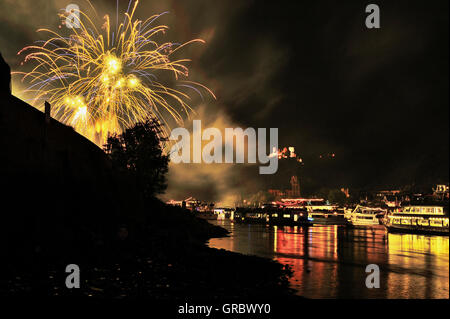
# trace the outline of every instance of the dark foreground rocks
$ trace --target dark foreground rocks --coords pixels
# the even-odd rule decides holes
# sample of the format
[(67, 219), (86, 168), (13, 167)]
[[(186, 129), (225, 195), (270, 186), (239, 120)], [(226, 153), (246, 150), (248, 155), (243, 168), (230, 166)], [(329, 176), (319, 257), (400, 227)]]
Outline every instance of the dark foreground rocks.
[[(115, 236), (109, 240), (100, 234), (74, 241), (59, 255), (55, 251), (55, 247), (36, 247), (34, 251), (28, 250), (32, 257), (25, 263), (22, 258), (15, 259), (11, 256), (3, 262), (0, 280), (0, 296), (67, 296), (88, 297), (105, 299), (118, 298), (132, 299), (147, 298), (159, 300), (184, 300), (188, 298), (213, 300), (252, 298), (278, 298), (292, 296), (288, 281), (290, 270), (280, 264), (270, 260), (209, 248), (204, 244), (207, 239), (226, 235), (226, 230), (194, 217), (188, 211), (154, 202), (151, 206), (154, 211), (148, 214), (141, 226), (125, 220), (117, 221)], [(65, 267), (69, 264), (76, 264), (80, 267), (81, 287), (77, 289), (67, 289), (65, 283), (66, 276)], [(60, 224), (52, 226), (62, 229), (68, 225)], [(46, 250), (52, 251), (52, 255), (42, 253)], [(76, 253), (70, 254), (71, 249)]]

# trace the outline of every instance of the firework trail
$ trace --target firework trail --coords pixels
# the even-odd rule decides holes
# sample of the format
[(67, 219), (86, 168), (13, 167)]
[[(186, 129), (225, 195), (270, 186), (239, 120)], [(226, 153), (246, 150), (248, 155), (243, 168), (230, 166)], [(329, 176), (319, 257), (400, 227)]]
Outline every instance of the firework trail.
[[(32, 104), (40, 109), (44, 99), (52, 103), (52, 116), (58, 120), (75, 128), (78, 132), (99, 145), (105, 142), (109, 134), (121, 133), (125, 129), (148, 118), (155, 118), (164, 124), (162, 134), (167, 136), (168, 124), (163, 113), (170, 115), (177, 123), (182, 125), (184, 116), (188, 116), (192, 109), (188, 103), (190, 96), (186, 93), (165, 85), (158, 80), (157, 74), (168, 73), (175, 82), (175, 86), (191, 90), (201, 94), (199, 90), (205, 90), (215, 98), (214, 94), (206, 87), (198, 83), (188, 81), (188, 69), (185, 65), (190, 59), (172, 59), (173, 54), (185, 46), (195, 42), (205, 43), (200, 38), (181, 44), (169, 42), (158, 44), (155, 39), (156, 35), (165, 33), (168, 27), (164, 25), (152, 26), (153, 22), (163, 14), (152, 16), (144, 21), (133, 18), (139, 1), (130, 2), (122, 23), (112, 30), (109, 16), (105, 15), (100, 29), (84, 12), (80, 11), (78, 21), (80, 28), (73, 28), (71, 36), (65, 37), (54, 31), (47, 29), (41, 29), (37, 31), (49, 33), (48, 41), (40, 41), (40, 45), (34, 45), (23, 48), (18, 54), (26, 52), (24, 63), (32, 62), (36, 64), (30, 72), (13, 72), (22, 76), (22, 81), (27, 81), (30, 85), (24, 92), (33, 94)], [(94, 7), (89, 3), (100, 21)]]

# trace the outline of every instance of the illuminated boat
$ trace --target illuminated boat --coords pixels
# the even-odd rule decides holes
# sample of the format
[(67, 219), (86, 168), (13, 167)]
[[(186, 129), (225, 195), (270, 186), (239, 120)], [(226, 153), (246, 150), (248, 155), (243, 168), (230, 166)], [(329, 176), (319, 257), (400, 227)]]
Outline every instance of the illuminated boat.
[(298, 209), (287, 209), (272, 207), (267, 207), (263, 208), (236, 208), (234, 215), (234, 221), (240, 223), (257, 224), (255, 223), (276, 225), (283, 226), (283, 225), (290, 226), (307, 226), (311, 225), (306, 208)]
[(356, 226), (361, 226), (366, 227), (366, 226), (378, 228), (384, 228), (382, 220), (387, 211), (385, 209), (369, 207), (358, 205), (351, 214), (350, 221), (351, 225)]
[(344, 210), (339, 209), (335, 206), (327, 205), (320, 205), (318, 206), (307, 206), (308, 212), (308, 218), (313, 224), (336, 225), (346, 225), (349, 223), (345, 217)]
[(345, 207), (344, 210), (344, 217), (349, 221), (351, 218), (353, 210), (354, 212), (354, 207)]
[(395, 232), (422, 233), (432, 234), (449, 235), (449, 219), (448, 212), (446, 213), (443, 206), (406, 206), (395, 210), (387, 215), (385, 219), (385, 225), (389, 232)]
[(268, 211), (266, 220), (268, 224), (277, 225), (284, 226), (282, 225), (291, 226), (308, 226), (312, 225), (311, 219), (308, 217), (308, 213), (305, 207), (301, 208), (283, 208), (276, 210), (272, 210)]

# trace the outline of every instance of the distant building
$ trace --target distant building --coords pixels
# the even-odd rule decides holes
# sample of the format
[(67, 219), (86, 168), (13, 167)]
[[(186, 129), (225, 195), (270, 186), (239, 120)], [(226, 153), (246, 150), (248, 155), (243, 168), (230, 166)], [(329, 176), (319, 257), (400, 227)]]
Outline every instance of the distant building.
[(444, 198), (449, 198), (449, 185), (443, 184), (439, 184), (434, 188), (433, 189), (433, 194), (435, 197)]
[(378, 191), (376, 195), (378, 197), (383, 197), (387, 195), (397, 195), (401, 193), (401, 191), (399, 190), (384, 190), (382, 191)]
[(292, 176), (290, 180), (291, 188), (291, 189), (286, 191), (286, 193), (288, 197), (293, 198), (300, 197), (300, 188), (297, 176)]
[(269, 193), (275, 197), (275, 199), (280, 199), (283, 197), (295, 198), (300, 197), (300, 185), (297, 176), (293, 175), (290, 180), (291, 189), (287, 189), (284, 191), (276, 189), (269, 189), (268, 192)]
[(283, 191), (276, 189), (269, 189), (268, 192), (270, 194), (277, 198), (280, 198), (285, 196), (285, 193)]
[(213, 203), (203, 202), (199, 200), (192, 197), (180, 201), (172, 200), (166, 202), (166, 204), (174, 206), (178, 206), (184, 208), (185, 208), (191, 211), (196, 211), (200, 212), (205, 211), (212, 211), (214, 208), (215, 204)]

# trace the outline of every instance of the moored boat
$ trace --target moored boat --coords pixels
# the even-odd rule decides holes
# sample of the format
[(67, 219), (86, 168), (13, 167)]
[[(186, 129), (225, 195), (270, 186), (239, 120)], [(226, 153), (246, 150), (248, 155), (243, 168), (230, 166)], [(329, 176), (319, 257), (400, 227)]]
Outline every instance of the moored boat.
[(349, 223), (345, 217), (344, 210), (340, 209), (335, 206), (329, 205), (321, 205), (319, 206), (307, 206), (308, 212), (308, 218), (313, 224), (336, 225), (346, 225)]
[(443, 206), (422, 206), (415, 205), (411, 206), (405, 206), (393, 211), (386, 216), (384, 223), (389, 232), (395, 232), (422, 233), (428, 234), (445, 235), (449, 235), (449, 219), (448, 212), (445, 212)]
[(306, 208), (302, 209), (287, 209), (272, 207), (267, 207), (265, 208), (237, 208), (234, 215), (234, 221), (240, 223), (247, 223), (254, 224), (258, 223), (285, 226), (307, 226), (312, 224), (308, 219)]
[(351, 214), (350, 220), (351, 226), (361, 227), (384, 228), (382, 220), (387, 211), (384, 209), (376, 207), (377, 208), (371, 207), (367, 207), (358, 205)]

